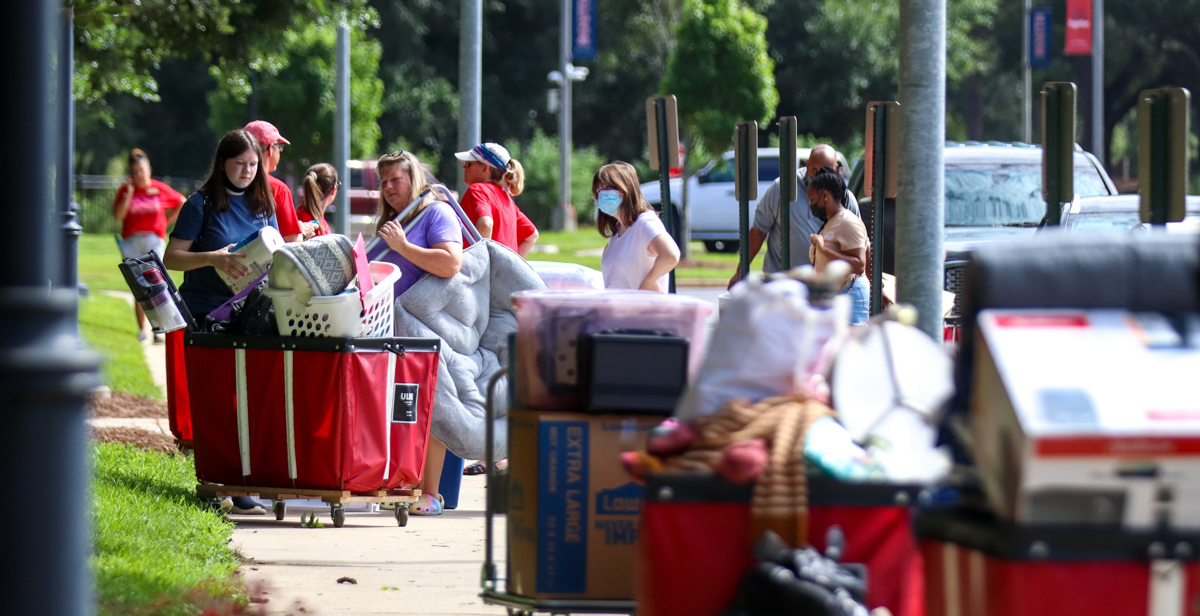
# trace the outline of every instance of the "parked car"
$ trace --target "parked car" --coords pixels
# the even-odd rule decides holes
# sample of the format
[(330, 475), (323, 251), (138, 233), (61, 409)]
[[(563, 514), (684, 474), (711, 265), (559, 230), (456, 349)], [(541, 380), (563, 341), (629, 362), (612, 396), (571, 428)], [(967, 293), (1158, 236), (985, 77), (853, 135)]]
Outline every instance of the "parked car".
[[(1136, 195), (1109, 196), (1081, 198), (1064, 206), (1061, 221), (1062, 230), (1066, 232), (1081, 233), (1122, 233), (1149, 231), (1153, 230), (1151, 225), (1142, 223), (1140, 219), (1140, 198)], [(1168, 232), (1200, 232), (1200, 196), (1188, 196), (1185, 202), (1186, 212), (1184, 221), (1165, 225)]]
[[(702, 240), (708, 252), (736, 252), (739, 247), (739, 215), (738, 203), (734, 196), (734, 175), (735, 171), (734, 152), (729, 151), (702, 168), (688, 180), (688, 203), (690, 210), (690, 237), (694, 240)], [(758, 195), (762, 195), (779, 176), (779, 148), (758, 148)], [(658, 181), (644, 183), (641, 188), (646, 200), (661, 212), (661, 187)], [(671, 200), (675, 207), (676, 220), (682, 220), (680, 207), (683, 187), (682, 178), (670, 179)], [(811, 150), (807, 148), (798, 148), (797, 159), (803, 167)], [(843, 155), (838, 153), (839, 164), (845, 169), (850, 169)], [(757, 204), (757, 200), (750, 203), (750, 217), (752, 222)]]
[[(943, 237), (946, 260), (944, 289), (957, 295), (963, 288), (965, 260), (970, 251), (984, 244), (1020, 238), (1034, 234), (1044, 218), (1046, 208), (1042, 191), (1042, 151), (1039, 146), (1023, 143), (981, 142), (947, 142), (944, 147), (945, 185), (945, 215)], [(1074, 193), (1080, 197), (1116, 195), (1117, 189), (1099, 161), (1076, 145), (1074, 160)], [(884, 272), (894, 274), (895, 209), (893, 200), (888, 200), (885, 206), (884, 250), (879, 259)], [(849, 186), (858, 199), (869, 233), (873, 235), (873, 206), (871, 197), (863, 197), (864, 167), (860, 158), (851, 175)], [(957, 304), (951, 316), (958, 316)]]

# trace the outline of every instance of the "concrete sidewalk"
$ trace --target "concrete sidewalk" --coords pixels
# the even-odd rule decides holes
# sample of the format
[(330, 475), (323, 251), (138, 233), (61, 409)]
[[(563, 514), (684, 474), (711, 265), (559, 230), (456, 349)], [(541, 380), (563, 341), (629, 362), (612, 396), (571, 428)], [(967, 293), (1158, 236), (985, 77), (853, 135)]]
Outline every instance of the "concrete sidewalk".
[[(333, 528), (327, 509), (317, 513), (326, 528), (308, 529), (300, 527), (300, 512), (289, 511), (285, 521), (276, 521), (270, 512), (265, 516), (231, 516), (237, 523), (231, 544), (249, 561), (240, 569), (249, 584), (264, 584), (269, 602), (261, 606), (268, 614), (302, 613), (375, 615), (398, 614), (506, 614), (504, 608), (484, 605), (479, 598), (484, 542), (484, 476), (463, 477), (459, 508), (437, 517), (410, 517), (407, 528), (398, 527), (390, 510), (373, 513), (347, 513), (344, 528)], [(503, 573), (505, 521), (501, 515), (495, 519), (497, 569)], [(337, 583), (341, 577), (355, 578), (357, 584)], [(309, 611), (300, 613), (297, 602)]]

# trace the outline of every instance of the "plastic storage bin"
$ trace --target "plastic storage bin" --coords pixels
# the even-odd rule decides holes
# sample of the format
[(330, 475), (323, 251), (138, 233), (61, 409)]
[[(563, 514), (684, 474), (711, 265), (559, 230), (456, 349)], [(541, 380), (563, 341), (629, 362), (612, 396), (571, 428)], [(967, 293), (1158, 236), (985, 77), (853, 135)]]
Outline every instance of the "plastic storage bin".
[(623, 330), (672, 335), (689, 340), (688, 374), (694, 376), (699, 368), (705, 343), (707, 321), (714, 307), (707, 302), (684, 296), (633, 291), (545, 290), (513, 293), (512, 299), (518, 322), (516, 353), (516, 403), (525, 409), (573, 411), (580, 407), (582, 395), (579, 360), (579, 346), (583, 337), (591, 334)]
[(357, 289), (351, 288), (336, 296), (314, 296), (307, 305), (299, 301), (291, 289), (266, 289), (265, 294), (273, 300), (278, 328), (281, 336), (357, 338), (364, 337), (385, 337), (393, 335), (393, 297), (394, 285), (401, 275), (399, 268), (393, 264), (375, 261), (369, 264), (373, 287), (362, 300)]

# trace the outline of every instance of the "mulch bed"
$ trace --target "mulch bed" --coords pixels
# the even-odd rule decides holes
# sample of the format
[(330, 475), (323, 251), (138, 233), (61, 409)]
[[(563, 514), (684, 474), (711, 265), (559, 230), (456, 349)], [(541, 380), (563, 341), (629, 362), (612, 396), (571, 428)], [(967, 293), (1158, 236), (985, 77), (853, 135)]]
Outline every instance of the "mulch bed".
[(89, 427), (89, 436), (92, 441), (125, 444), (132, 445), (141, 449), (174, 455), (180, 453), (172, 436), (153, 431), (129, 427), (103, 427), (99, 428)]
[(110, 397), (106, 398), (93, 397), (88, 403), (88, 416), (92, 418), (164, 418), (168, 416), (168, 408), (166, 402), (155, 400), (120, 392), (112, 392)]
[(727, 262), (698, 260), (690, 259), (682, 259), (677, 265), (677, 269), (688, 268), (721, 269), (728, 269), (732, 271), (736, 269), (736, 264)]

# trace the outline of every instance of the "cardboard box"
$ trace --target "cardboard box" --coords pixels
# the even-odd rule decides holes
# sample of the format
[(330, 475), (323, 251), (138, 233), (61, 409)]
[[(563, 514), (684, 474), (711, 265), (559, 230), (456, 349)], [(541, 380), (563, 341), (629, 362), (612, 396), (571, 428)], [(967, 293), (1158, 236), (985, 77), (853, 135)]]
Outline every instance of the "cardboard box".
[(661, 417), (587, 414), (514, 410), (509, 413), (509, 496), (507, 520), (509, 555), (506, 587), (509, 593), (539, 599), (567, 598), (597, 600), (634, 600), (636, 548), (640, 532), (642, 486), (631, 479), (620, 464), (619, 453), (643, 448), (648, 432), (661, 421)]
[(994, 310), (981, 312), (971, 405), (972, 446), (986, 493), (996, 510), (1008, 520), (1029, 524), (1109, 524), (1138, 530), (1162, 527), (1190, 531), (1200, 529), (1200, 350), (1200, 316), (1186, 316), (1191, 334), (1180, 335), (1162, 315), (1111, 310)]

